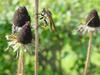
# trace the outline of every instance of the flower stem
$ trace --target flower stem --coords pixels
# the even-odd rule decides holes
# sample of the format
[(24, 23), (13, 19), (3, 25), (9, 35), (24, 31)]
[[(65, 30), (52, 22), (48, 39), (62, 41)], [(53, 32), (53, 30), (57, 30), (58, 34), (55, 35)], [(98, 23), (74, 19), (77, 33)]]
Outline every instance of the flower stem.
[(39, 46), (39, 42), (38, 29), (38, 4), (39, 0), (35, 0), (35, 75), (38, 75), (38, 54)]
[(18, 66), (17, 75), (25, 75), (24, 72), (24, 55), (22, 51), (20, 50), (18, 62)]
[(90, 32), (89, 35), (89, 39), (87, 52), (86, 60), (84, 70), (83, 75), (88, 75), (88, 67), (90, 62), (90, 58), (92, 46), (92, 34), (94, 33)]

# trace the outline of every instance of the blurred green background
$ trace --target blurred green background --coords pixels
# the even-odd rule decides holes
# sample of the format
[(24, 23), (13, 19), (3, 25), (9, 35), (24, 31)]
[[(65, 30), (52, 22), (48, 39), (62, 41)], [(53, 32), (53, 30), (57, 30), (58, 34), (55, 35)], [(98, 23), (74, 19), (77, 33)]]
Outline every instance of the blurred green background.
[[(89, 12), (93, 9), (97, 9), (99, 16), (100, 14), (100, 0), (40, 0), (39, 5), (39, 13), (42, 9), (43, 8), (47, 8), (52, 11), (55, 24), (57, 28), (57, 31), (54, 33), (50, 32), (48, 28), (48, 30), (39, 29), (40, 44), (39, 57), (39, 75), (82, 75), (83, 70), (86, 56), (86, 52), (88, 43), (88, 36), (81, 37), (77, 34), (74, 34), (73, 31), (80, 23), (85, 23), (85, 20)], [(11, 34), (11, 32), (12, 18), (15, 11), (19, 6), (26, 6), (31, 16), (32, 21), (32, 25), (34, 25), (34, 0), (0, 0), (0, 75), (16, 75), (17, 71), (17, 62), (16, 53), (10, 50), (11, 51), (5, 51), (5, 49), (7, 46), (7, 40), (5, 39), (5, 35), (10, 34)], [(93, 44), (91, 56), (91, 61), (89, 69), (89, 75), (100, 75), (100, 38), (99, 34), (98, 34), (93, 37)], [(25, 55), (25, 71), (26, 75), (33, 75), (34, 73), (34, 55), (29, 55), (27, 52)]]

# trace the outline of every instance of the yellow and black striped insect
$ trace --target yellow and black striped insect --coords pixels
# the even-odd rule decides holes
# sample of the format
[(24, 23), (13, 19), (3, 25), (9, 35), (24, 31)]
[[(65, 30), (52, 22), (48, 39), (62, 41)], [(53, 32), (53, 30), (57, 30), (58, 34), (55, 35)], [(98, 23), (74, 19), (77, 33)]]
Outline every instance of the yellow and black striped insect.
[(40, 19), (44, 19), (43, 20), (45, 24), (46, 25), (50, 25), (50, 30), (54, 32), (55, 30), (56, 32), (56, 28), (53, 20), (51, 11), (50, 10), (46, 10), (44, 7), (43, 9), (40, 15), (41, 15)]

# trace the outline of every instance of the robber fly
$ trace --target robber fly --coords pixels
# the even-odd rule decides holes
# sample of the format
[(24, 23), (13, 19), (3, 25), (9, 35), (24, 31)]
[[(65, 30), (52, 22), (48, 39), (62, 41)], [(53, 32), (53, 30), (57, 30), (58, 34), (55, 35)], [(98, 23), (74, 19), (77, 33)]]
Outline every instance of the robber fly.
[(43, 20), (46, 26), (47, 25), (49, 24), (50, 26), (51, 31), (55, 31), (56, 29), (55, 25), (53, 20), (51, 11), (47, 10), (44, 8), (43, 9), (41, 14), (41, 18), (39, 19), (43, 19)]

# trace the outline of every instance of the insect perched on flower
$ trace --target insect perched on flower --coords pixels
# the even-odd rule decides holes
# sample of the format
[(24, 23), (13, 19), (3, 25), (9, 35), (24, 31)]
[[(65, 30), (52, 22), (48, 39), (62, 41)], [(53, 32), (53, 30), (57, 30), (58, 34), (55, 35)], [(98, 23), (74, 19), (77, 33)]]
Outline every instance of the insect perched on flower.
[(89, 14), (86, 19), (86, 24), (82, 25), (79, 26), (77, 30), (80, 34), (85, 34), (87, 32), (91, 32), (89, 31), (95, 32), (100, 26), (100, 20), (97, 12), (94, 8)]
[(41, 18), (39, 19), (43, 19), (43, 20), (46, 26), (47, 25), (49, 24), (50, 26), (51, 31), (53, 31), (53, 33), (56, 29), (52, 16), (52, 14), (50, 10), (46, 10), (44, 7), (41, 14)]
[(25, 6), (21, 6), (23, 7), (19, 7), (15, 12), (13, 18), (13, 22), (12, 29), (12, 33), (16, 33), (20, 28), (21, 26), (22, 28), (23, 24), (24, 26), (27, 21), (31, 21), (30, 17), (27, 10)]

